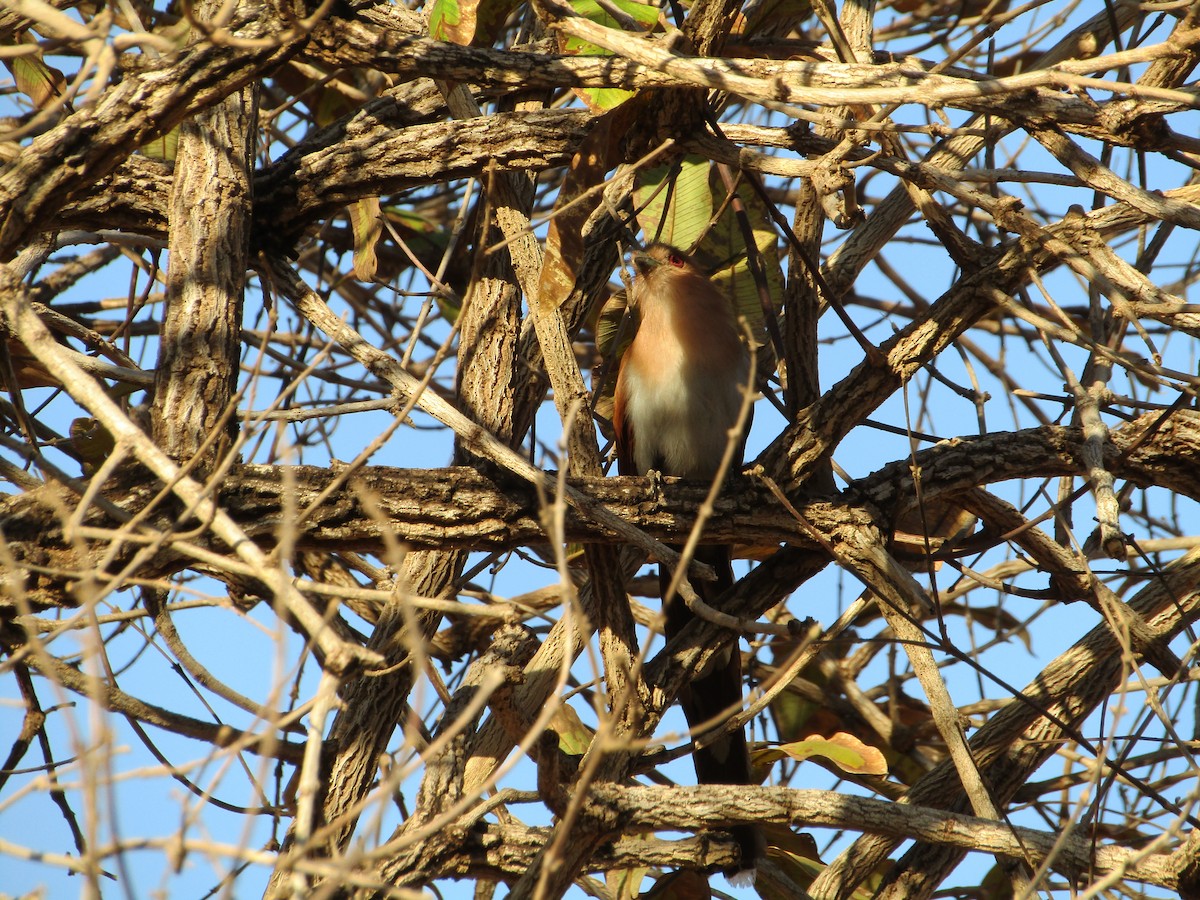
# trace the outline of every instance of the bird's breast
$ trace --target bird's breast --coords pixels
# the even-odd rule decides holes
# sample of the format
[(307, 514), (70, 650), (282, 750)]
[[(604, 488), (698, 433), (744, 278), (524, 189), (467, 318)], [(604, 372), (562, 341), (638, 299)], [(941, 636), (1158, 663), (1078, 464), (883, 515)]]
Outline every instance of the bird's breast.
[(654, 469), (665, 474), (700, 479), (716, 474), (727, 444), (729, 430), (736, 424), (747, 370), (746, 358), (736, 335), (730, 327), (724, 335), (695, 330), (690, 341), (680, 339), (680, 328), (663, 328), (659, 322), (645, 321), (627, 352), (628, 357), (623, 366), (624, 415), (634, 434), (634, 461), (639, 474)]

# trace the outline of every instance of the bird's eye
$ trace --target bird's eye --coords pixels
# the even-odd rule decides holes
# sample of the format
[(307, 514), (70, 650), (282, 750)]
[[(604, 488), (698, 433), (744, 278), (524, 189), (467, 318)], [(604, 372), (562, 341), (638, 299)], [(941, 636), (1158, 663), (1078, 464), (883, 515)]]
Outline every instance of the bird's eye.
[(671, 253), (668, 257), (668, 261), (673, 267), (680, 268), (684, 267), (684, 259), (679, 254)]

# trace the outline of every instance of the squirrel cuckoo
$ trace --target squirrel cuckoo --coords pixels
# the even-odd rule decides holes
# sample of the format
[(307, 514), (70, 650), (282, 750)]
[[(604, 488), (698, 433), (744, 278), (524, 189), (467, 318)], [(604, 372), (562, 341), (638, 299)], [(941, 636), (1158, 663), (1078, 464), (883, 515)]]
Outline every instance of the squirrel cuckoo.
[[(736, 425), (749, 373), (749, 363), (729, 299), (680, 251), (659, 243), (632, 257), (637, 273), (629, 301), (641, 316), (637, 332), (620, 361), (615, 392), (613, 418), (619, 470), (622, 475), (643, 475), (652, 470), (668, 475), (711, 481), (718, 473), (732, 427)], [(741, 655), (735, 640), (680, 695), (681, 705), (692, 730), (712, 723), (742, 701)], [(754, 784), (745, 735), (740, 729), (693, 752), (699, 784)], [(718, 581), (694, 583), (698, 596), (708, 604), (733, 584), (730, 546), (698, 546), (694, 558), (713, 567)], [(741, 863), (733, 871), (733, 879), (752, 882), (754, 867), (765, 851), (760, 830), (745, 825), (733, 830), (741, 849)], [(669, 642), (694, 616), (678, 595), (667, 604), (665, 634)], [(665, 596), (671, 573), (660, 565), (660, 583)], [(742, 448), (739, 444), (734, 465), (740, 465)]]

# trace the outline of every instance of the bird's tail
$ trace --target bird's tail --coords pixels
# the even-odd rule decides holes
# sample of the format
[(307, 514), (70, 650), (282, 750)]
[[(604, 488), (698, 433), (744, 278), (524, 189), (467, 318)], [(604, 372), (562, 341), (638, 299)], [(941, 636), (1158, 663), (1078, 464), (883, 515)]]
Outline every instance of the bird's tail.
[[(709, 666), (680, 693), (680, 703), (693, 733), (707, 723), (710, 729), (719, 716), (740, 705), (742, 698), (742, 664), (738, 642), (734, 640), (710, 662)], [(698, 749), (693, 754), (698, 784), (756, 784), (744, 730), (738, 729)], [(709, 605), (733, 584), (730, 546), (698, 546), (693, 558), (712, 567), (718, 575), (716, 582), (692, 581), (700, 600)], [(732, 880), (753, 879), (753, 871), (765, 853), (764, 835), (756, 826), (735, 826), (731, 831), (741, 849), (741, 864), (723, 873)], [(695, 617), (677, 594), (666, 608), (665, 636), (669, 642)], [(663, 565), (660, 569), (660, 585), (665, 596), (671, 573)]]

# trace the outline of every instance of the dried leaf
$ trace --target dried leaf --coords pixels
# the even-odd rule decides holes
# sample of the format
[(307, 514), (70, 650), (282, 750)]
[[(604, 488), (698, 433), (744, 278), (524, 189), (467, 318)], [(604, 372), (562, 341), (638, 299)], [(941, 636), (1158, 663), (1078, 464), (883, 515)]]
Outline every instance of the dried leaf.
[(467, 46), (490, 46), (502, 30), (511, 12), (520, 5), (520, 0), (435, 0), (429, 12), (430, 34), (433, 38)]
[(647, 900), (708, 900), (713, 896), (708, 880), (705, 876), (693, 870), (677, 870), (658, 878), (652, 888), (641, 896)]
[(36, 357), (31, 354), (17, 338), (8, 338), (5, 343), (13, 373), (17, 382), (15, 386), (0, 383), (0, 388), (10, 391), (17, 389), (26, 389), (40, 387), (61, 387), (61, 382), (47, 370)]
[(598, 194), (591, 200), (576, 202), (589, 190), (602, 182), (605, 176), (621, 159), (621, 141), (640, 113), (642, 102), (638, 101), (624, 104), (598, 117), (573, 158), (560, 190), (547, 234), (542, 270), (539, 280), (537, 302), (544, 311), (557, 309), (571, 293), (575, 284), (578, 264), (584, 257), (582, 227), (600, 200)]
[(18, 91), (28, 96), (36, 108), (40, 109), (62, 97), (66, 89), (66, 79), (61, 71), (46, 64), (39, 50), (36, 54), (28, 54), (17, 56), (4, 60), (5, 65), (13, 76)]

